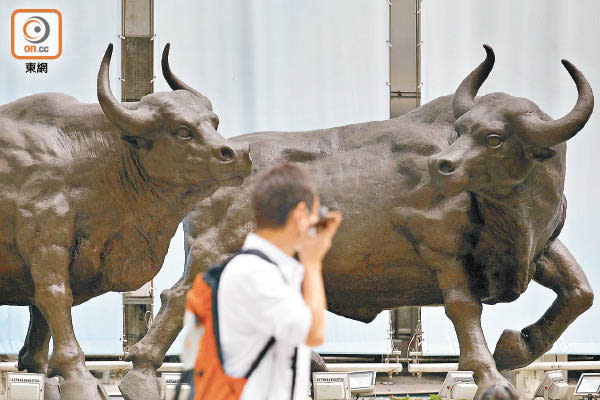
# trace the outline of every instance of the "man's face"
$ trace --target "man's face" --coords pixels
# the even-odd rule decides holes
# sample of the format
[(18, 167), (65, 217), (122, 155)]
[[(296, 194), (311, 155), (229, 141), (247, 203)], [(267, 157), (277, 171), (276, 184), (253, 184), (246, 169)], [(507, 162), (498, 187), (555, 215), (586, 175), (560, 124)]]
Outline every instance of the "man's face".
[(319, 221), (319, 217), (320, 201), (319, 197), (316, 194), (313, 199), (313, 206), (311, 211), (310, 209), (309, 218), (309, 227), (308, 231)]
[(317, 223), (319, 219), (318, 214), (320, 207), (320, 201), (319, 196), (315, 195), (313, 200), (313, 204), (312, 209), (309, 209), (306, 203), (302, 202), (298, 205), (294, 211), (293, 221), (295, 229), (298, 235), (298, 240), (303, 240), (311, 234), (311, 228)]

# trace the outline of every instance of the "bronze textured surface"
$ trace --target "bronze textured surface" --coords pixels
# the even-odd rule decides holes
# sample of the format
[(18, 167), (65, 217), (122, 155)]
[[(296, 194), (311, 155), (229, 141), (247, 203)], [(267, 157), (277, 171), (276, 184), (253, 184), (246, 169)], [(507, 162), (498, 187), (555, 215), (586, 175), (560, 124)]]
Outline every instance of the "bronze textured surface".
[[(184, 276), (174, 287), (163, 292), (161, 309), (147, 336), (134, 347), (132, 356), (139, 380), (145, 365), (158, 366), (181, 327), (185, 293), (195, 275), (240, 247), (246, 234), (253, 228), (248, 190), (258, 172), (278, 162), (291, 161), (303, 164), (316, 180), (323, 205), (343, 211), (344, 219), (323, 267), (330, 311), (367, 323), (383, 309), (413, 305), (443, 305), (454, 325), (461, 349), (460, 369), (473, 370), (479, 387), (478, 398), (516, 398), (518, 393), (498, 371), (527, 365), (546, 351), (576, 317), (592, 305), (593, 294), (583, 272), (568, 250), (557, 238), (566, 217), (566, 201), (563, 194), (565, 171), (566, 142), (585, 125), (593, 109), (593, 93), (583, 74), (567, 61), (562, 62), (577, 86), (579, 97), (573, 110), (561, 119), (553, 120), (529, 100), (498, 92), (474, 97), (494, 65), (494, 52), (486, 45), (486, 59), (461, 84), (453, 96), (441, 97), (399, 118), (307, 132), (261, 132), (235, 137), (233, 142), (249, 142), (253, 159), (252, 173), (240, 187), (222, 188), (198, 203), (185, 220), (186, 260)], [(506, 330), (500, 339), (494, 355), (490, 353), (481, 328), (482, 303), (510, 302), (523, 293), (532, 279), (558, 293), (557, 299), (540, 320), (519, 332)]]
[[(47, 93), (26, 97), (0, 107), (0, 304), (30, 305), (31, 321), (26, 341), (19, 355), (19, 369), (66, 378), (61, 387), (61, 399), (100, 399), (106, 396), (84, 365), (84, 356), (73, 332), (70, 308), (106, 292), (135, 290), (154, 277), (162, 266), (170, 241), (180, 222), (198, 201), (214, 193), (220, 186), (239, 185), (250, 172), (251, 163), (247, 144), (227, 141), (216, 132), (218, 120), (208, 99), (170, 75), (175, 91), (150, 94), (137, 103), (119, 104), (110, 91), (108, 72), (112, 49), (110, 44), (102, 61), (98, 77), (98, 104), (84, 104), (65, 94)], [(48, 345), (51, 334), (54, 346), (52, 357), (48, 361)]]
[[(593, 93), (583, 74), (567, 61), (562, 62), (578, 87), (578, 100), (571, 113), (554, 121), (529, 100), (498, 93), (475, 97), (494, 64), (494, 52), (486, 45), (486, 59), (460, 85), (455, 94), (435, 100), (396, 119), (307, 132), (259, 132), (226, 141), (216, 133), (217, 119), (207, 98), (178, 79), (169, 71), (168, 44), (163, 53), (163, 74), (175, 92), (150, 94), (137, 103), (121, 105), (114, 100), (108, 82), (109, 47), (100, 68), (98, 87), (99, 105), (83, 104), (64, 94), (39, 94), (0, 107), (0, 155), (2, 231), (0, 238), (0, 304), (30, 305), (31, 321), (28, 336), (19, 356), (19, 368), (65, 377), (61, 399), (97, 399), (105, 396), (86, 369), (72, 328), (70, 307), (110, 290), (123, 291), (137, 288), (157, 274), (177, 225), (185, 215), (186, 259), (184, 275), (174, 287), (161, 293), (162, 307), (147, 336), (133, 347), (129, 356), (135, 367), (119, 385), (126, 399), (159, 399), (156, 369), (181, 328), (185, 294), (196, 274), (239, 248), (253, 226), (248, 190), (258, 172), (278, 162), (291, 161), (303, 164), (316, 179), (323, 204), (344, 214), (344, 221), (323, 266), (330, 310), (338, 314), (368, 322), (383, 309), (412, 305), (441, 305), (453, 322), (461, 348), (460, 369), (473, 370), (479, 387), (477, 398), (516, 398), (516, 391), (497, 371), (525, 366), (547, 351), (571, 322), (591, 305), (594, 296), (580, 266), (557, 237), (567, 216), (564, 194), (566, 142), (585, 125), (593, 109)], [(532, 279), (558, 293), (555, 301), (540, 320), (519, 332), (506, 330), (491, 355), (481, 329), (482, 303), (510, 302), (523, 293)], [(54, 353), (48, 362), (50, 333), (54, 341)]]

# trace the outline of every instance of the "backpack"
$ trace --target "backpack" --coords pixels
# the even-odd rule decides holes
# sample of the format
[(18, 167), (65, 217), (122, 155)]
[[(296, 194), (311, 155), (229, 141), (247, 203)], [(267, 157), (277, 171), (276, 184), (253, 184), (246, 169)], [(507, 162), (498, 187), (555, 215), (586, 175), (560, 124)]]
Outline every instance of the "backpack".
[(246, 249), (239, 252), (225, 261), (213, 266), (205, 273), (196, 277), (192, 287), (187, 294), (186, 308), (194, 313), (204, 328), (204, 332), (201, 339), (194, 367), (194, 400), (236, 400), (240, 398), (246, 382), (275, 342), (275, 338), (271, 337), (262, 349), (243, 377), (232, 377), (226, 374), (223, 368), (223, 358), (219, 334), (219, 322), (217, 310), (217, 294), (221, 275), (228, 263), (236, 256), (242, 254), (250, 254), (255, 255), (275, 265), (268, 257), (258, 250)]

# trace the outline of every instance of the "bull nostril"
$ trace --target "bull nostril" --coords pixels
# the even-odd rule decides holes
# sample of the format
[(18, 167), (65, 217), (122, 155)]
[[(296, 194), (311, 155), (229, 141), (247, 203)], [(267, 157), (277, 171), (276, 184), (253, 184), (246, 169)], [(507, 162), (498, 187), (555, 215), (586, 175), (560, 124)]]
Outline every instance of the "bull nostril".
[(229, 147), (222, 147), (219, 151), (220, 158), (224, 161), (230, 161), (234, 159), (235, 155), (234, 151)]
[(440, 160), (438, 163), (438, 170), (443, 174), (451, 174), (454, 170), (455, 168), (452, 162), (448, 160)]

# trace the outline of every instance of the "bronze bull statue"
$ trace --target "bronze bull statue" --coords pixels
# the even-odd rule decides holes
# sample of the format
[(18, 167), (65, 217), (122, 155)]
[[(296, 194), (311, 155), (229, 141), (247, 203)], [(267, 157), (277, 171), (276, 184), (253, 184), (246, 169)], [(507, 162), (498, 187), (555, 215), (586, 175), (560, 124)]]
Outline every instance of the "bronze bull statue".
[[(135, 368), (125, 379), (138, 382), (154, 379), (154, 373), (181, 328), (186, 292), (196, 274), (236, 251), (253, 225), (248, 191), (257, 173), (273, 164), (286, 161), (302, 163), (316, 180), (323, 204), (342, 211), (344, 220), (323, 265), (329, 309), (339, 315), (367, 322), (383, 310), (404, 306), (443, 305), (454, 325), (460, 346), (460, 370), (473, 370), (479, 388), (477, 397), (516, 398), (516, 391), (498, 371), (526, 366), (547, 351), (574, 319), (592, 305), (593, 293), (582, 270), (566, 247), (557, 238), (565, 220), (566, 204), (564, 193), (566, 142), (584, 126), (593, 111), (593, 93), (583, 74), (566, 60), (562, 62), (577, 86), (578, 100), (570, 114), (554, 121), (529, 100), (495, 92), (478, 98), (474, 97), (494, 65), (494, 52), (486, 45), (487, 58), (459, 86), (454, 96), (441, 97), (399, 118), (307, 132), (261, 132), (235, 137), (233, 142), (249, 142), (254, 161), (251, 176), (240, 187), (220, 189), (199, 204), (184, 220), (186, 259), (184, 275), (174, 287), (161, 293), (162, 307), (147, 336), (134, 346), (129, 357)], [(482, 303), (511, 302), (524, 292), (532, 279), (557, 293), (557, 298), (540, 320), (519, 332), (505, 330), (492, 357), (481, 328)], [(163, 70), (168, 73), (168, 48), (163, 54)], [(158, 394), (144, 393), (144, 399), (157, 399)]]
[[(97, 83), (98, 104), (84, 104), (65, 94), (51, 93), (29, 96), (0, 107), (0, 304), (30, 306), (30, 325), (25, 343), (19, 354), (18, 369), (62, 376), (61, 399), (94, 400), (106, 397), (85, 365), (83, 353), (74, 335), (70, 308), (106, 292), (135, 290), (154, 277), (162, 266), (170, 241), (180, 222), (198, 201), (214, 193), (220, 186), (239, 185), (251, 171), (248, 144), (224, 140), (216, 131), (218, 120), (208, 99), (170, 74), (166, 77), (175, 91), (151, 94), (136, 103), (119, 104), (111, 94), (108, 72), (112, 48), (110, 44), (101, 63)], [(52, 357), (47, 360), (50, 335), (54, 346)]]

